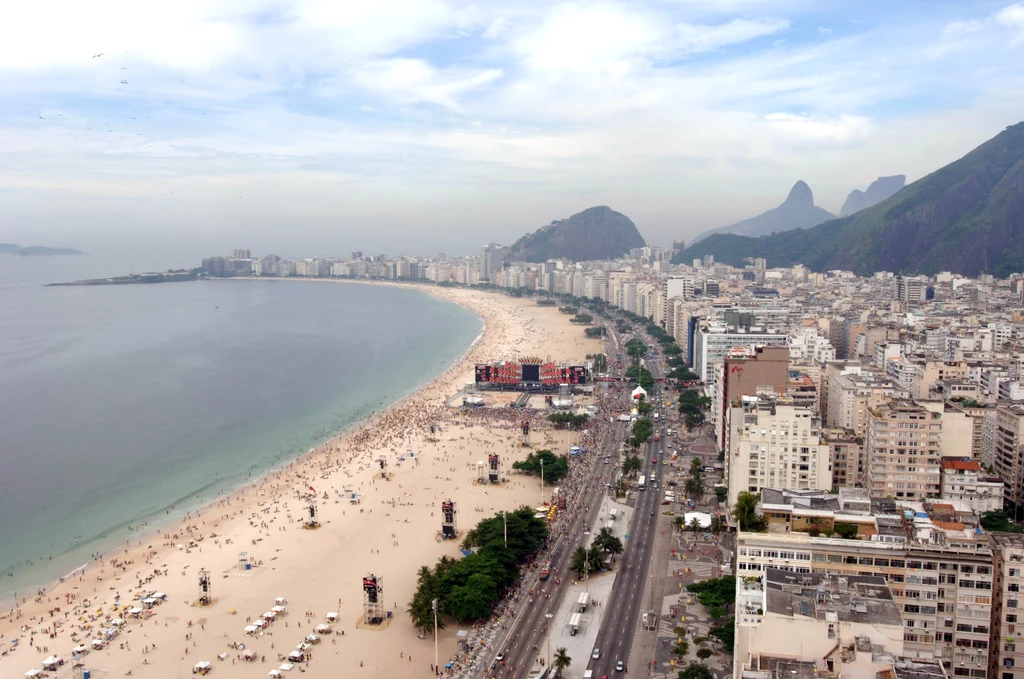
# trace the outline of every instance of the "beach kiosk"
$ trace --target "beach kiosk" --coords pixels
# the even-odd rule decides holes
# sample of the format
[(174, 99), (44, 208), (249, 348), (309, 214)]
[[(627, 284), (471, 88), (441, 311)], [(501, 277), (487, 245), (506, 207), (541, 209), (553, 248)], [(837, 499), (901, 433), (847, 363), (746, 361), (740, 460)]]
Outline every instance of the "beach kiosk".
[(286, 605), (288, 600), (284, 597), (277, 597), (275, 600), (275, 605), (282, 606)]
[(71, 649), (74, 655), (84, 655), (88, 653), (90, 649), (86, 645), (80, 644)]
[(268, 679), (281, 679), (282, 675), (281, 670), (277, 669), (272, 669), (268, 674)]
[(293, 650), (288, 654), (287, 659), (291, 662), (296, 663), (305, 661), (305, 653), (300, 650)]
[(325, 614), (325, 618), (328, 623), (332, 623), (336, 622), (338, 618), (338, 614), (335, 612), (329, 612)]
[(207, 661), (201, 661), (197, 662), (192, 671), (193, 674), (205, 675), (209, 674), (213, 667), (211, 662)]
[(322, 623), (315, 628), (315, 632), (319, 634), (330, 634), (332, 631), (332, 626), (326, 623)]
[(241, 656), (244, 661), (253, 662), (257, 659), (257, 652), (253, 649), (246, 649)]
[(286, 608), (281, 605), (276, 605), (270, 610), (278, 615), (284, 615), (286, 612)]
[(40, 677), (44, 676), (44, 674), (40, 669), (33, 668), (28, 671), (24, 675), (26, 679), (36, 679)]
[(321, 639), (320, 635), (313, 633), (315, 634), (310, 634), (305, 637), (305, 642), (309, 644), (319, 644)]

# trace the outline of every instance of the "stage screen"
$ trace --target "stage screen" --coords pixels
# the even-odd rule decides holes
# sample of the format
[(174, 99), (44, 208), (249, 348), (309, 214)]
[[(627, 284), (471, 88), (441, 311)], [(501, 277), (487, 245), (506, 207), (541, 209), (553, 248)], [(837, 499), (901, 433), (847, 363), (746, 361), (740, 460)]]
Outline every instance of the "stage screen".
[(540, 382), (540, 364), (522, 364), (522, 382)]

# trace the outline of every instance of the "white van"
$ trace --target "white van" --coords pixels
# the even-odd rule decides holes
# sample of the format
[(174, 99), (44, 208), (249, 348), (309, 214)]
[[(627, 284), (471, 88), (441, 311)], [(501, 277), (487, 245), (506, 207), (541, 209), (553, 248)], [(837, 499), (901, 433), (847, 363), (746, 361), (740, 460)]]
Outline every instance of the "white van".
[(671, 437), (673, 434), (673, 432), (671, 428), (668, 428), (667, 431), (667, 436)]
[(593, 670), (588, 669), (584, 672), (583, 679), (593, 679)]

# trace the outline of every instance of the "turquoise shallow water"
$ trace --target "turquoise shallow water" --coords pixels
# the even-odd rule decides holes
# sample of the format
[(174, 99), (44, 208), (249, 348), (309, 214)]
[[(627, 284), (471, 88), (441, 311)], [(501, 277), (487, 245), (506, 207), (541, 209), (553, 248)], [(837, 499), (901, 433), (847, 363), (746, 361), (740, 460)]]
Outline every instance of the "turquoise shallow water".
[(478, 317), (468, 310), (414, 290), (361, 285), (276, 281), (219, 281), (155, 285), (41, 288), (41, 270), (53, 262), (11, 263), (0, 260), (0, 584), (0, 598), (27, 591), (65, 573), (130, 537), (129, 526), (164, 523), (284, 462), (399, 399), (446, 370), (482, 330)]

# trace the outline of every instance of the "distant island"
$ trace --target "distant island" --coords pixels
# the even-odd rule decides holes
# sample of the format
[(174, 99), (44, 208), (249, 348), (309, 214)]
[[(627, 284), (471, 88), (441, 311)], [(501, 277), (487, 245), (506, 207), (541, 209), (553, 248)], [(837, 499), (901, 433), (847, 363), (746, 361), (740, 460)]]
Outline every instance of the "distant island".
[(55, 248), (40, 246), (34, 246), (22, 247), (16, 244), (0, 243), (0, 254), (7, 254), (25, 256), (73, 255), (80, 255), (86, 254), (74, 248)]
[(191, 281), (209, 277), (199, 269), (181, 269), (161, 272), (133, 274), (122, 276), (81, 280), (68, 282), (47, 284), (45, 287), (76, 286), (115, 285), (146, 284)]

